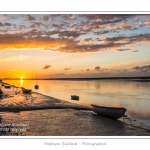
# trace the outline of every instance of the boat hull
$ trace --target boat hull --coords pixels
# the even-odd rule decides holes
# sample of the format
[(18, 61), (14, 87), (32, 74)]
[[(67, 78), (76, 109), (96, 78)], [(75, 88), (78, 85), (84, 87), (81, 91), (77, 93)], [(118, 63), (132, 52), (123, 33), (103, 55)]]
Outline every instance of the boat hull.
[(5, 88), (10, 88), (12, 86), (6, 85), (5, 84)]
[(126, 110), (125, 108), (110, 107), (107, 107), (99, 106), (91, 104), (92, 109), (91, 107), (91, 109), (96, 113), (99, 115), (108, 117), (117, 119), (120, 118), (125, 114)]
[(71, 100), (79, 100), (79, 96), (73, 95), (71, 95)]
[(23, 93), (31, 93), (32, 91), (33, 90), (27, 89), (22, 88)]

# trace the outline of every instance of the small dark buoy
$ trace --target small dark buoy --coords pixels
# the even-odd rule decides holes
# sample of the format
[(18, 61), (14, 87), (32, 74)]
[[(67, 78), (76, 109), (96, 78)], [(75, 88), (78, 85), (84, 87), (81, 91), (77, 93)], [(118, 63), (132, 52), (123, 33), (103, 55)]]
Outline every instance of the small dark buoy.
[(39, 89), (39, 85), (35, 85), (35, 89)]

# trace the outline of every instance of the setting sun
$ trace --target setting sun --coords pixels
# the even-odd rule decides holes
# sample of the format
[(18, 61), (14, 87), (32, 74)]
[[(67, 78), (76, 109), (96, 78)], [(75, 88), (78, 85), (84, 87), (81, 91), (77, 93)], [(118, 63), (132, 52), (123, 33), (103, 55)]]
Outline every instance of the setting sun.
[(20, 77), (21, 81), (24, 77)]

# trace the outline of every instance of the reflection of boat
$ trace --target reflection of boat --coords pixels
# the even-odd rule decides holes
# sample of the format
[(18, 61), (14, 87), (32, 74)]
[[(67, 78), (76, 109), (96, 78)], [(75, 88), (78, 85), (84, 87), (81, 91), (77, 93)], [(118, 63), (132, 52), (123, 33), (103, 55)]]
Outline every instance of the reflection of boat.
[(93, 111), (99, 115), (100, 115), (112, 118), (117, 118), (115, 119), (120, 118), (125, 114), (126, 110), (125, 108), (110, 107), (99, 106), (91, 104), (92, 108)]
[(32, 91), (33, 90), (29, 89), (22, 88), (23, 93), (31, 93)]
[(34, 85), (35, 89), (39, 89), (39, 85), (37, 85), (37, 74), (36, 77), (36, 83), (35, 87)]
[(79, 96), (75, 95), (71, 95), (71, 99), (74, 100), (79, 100)]
[(4, 85), (5, 88), (10, 88), (12, 86), (8, 85)]

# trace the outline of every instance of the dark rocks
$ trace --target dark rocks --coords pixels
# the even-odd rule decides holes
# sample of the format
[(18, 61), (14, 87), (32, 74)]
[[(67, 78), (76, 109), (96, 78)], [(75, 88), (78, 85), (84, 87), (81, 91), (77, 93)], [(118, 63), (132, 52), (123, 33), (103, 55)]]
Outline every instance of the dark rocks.
[(3, 94), (2, 90), (0, 88), (0, 96), (4, 95)]

